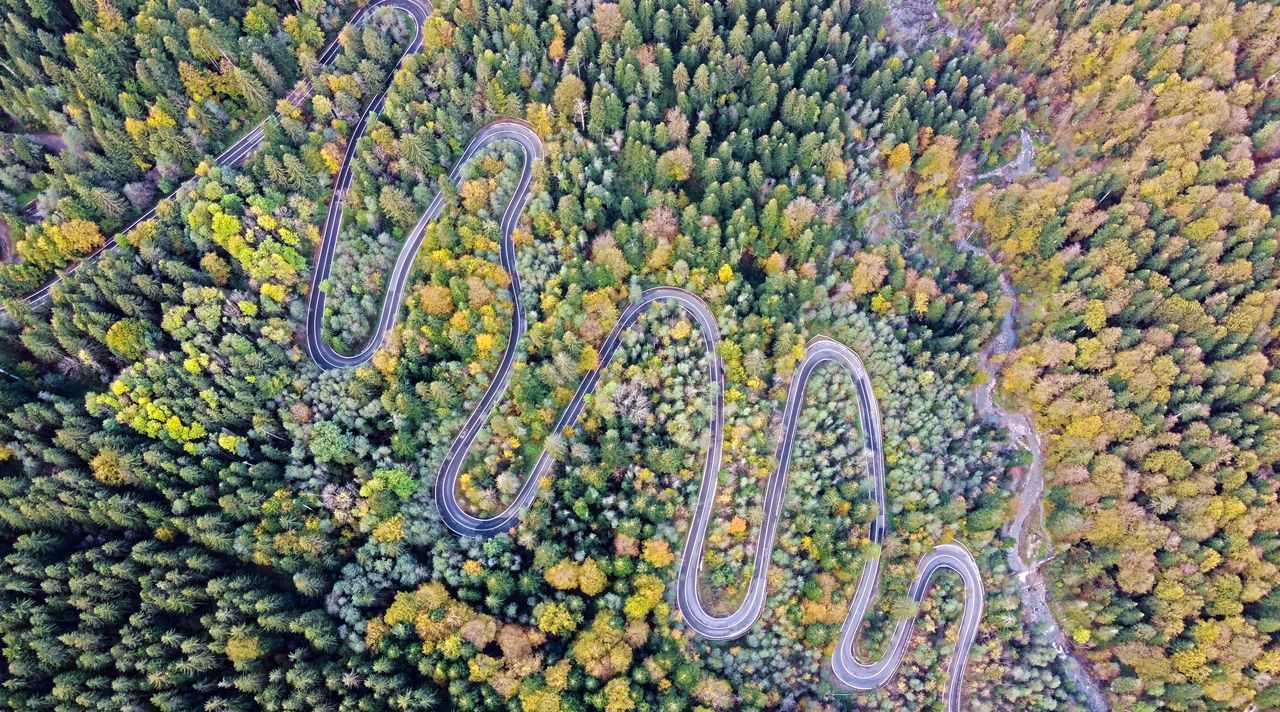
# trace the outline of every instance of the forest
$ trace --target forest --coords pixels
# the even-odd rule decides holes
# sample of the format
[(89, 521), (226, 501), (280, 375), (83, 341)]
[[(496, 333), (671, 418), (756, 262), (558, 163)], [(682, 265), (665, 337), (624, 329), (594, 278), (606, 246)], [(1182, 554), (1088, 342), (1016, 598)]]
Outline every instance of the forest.
[[(962, 691), (967, 710), (1084, 710), (1090, 703), (1047, 634), (1025, 616), (1007, 528), (1027, 454), (973, 406), (972, 391), (988, 377), (977, 358), (1012, 305), (998, 279), (1006, 271), (1018, 291), (1018, 346), (997, 364), (997, 398), (1031, 413), (1045, 443), (1045, 580), (1071, 649), (1116, 708), (1193, 710), (1280, 706), (1277, 459), (1276, 266), (1280, 13), (1249, 3), (1140, 6), (947, 0), (931, 22), (913, 22), (900, 3), (730, 0), (444, 0), (433, 5), (414, 54), (415, 25), (391, 8), (343, 31), (357, 1), (0, 0), (0, 257), (0, 703), (7, 709), (520, 710), (941, 709), (961, 611), (960, 579), (945, 573), (919, 605), (906, 594), (920, 556), (942, 542), (963, 541), (979, 562), (987, 600)], [(554, 426), (626, 303), (655, 285), (679, 285), (707, 301), (717, 318), (725, 382), (724, 456), (700, 589), (713, 612), (736, 608), (751, 570), (786, 392), (808, 339), (826, 333), (862, 355), (883, 412), (889, 534), (876, 543), (855, 397), (835, 370), (818, 373), (806, 394), (762, 620), (734, 642), (700, 639), (675, 607), (674, 578), (696, 500), (710, 414), (706, 344), (681, 311), (655, 307), (625, 337), (574, 430)], [(557, 464), (521, 525), (487, 540), (453, 536), (436, 509), (435, 476), (505, 349), (514, 311), (498, 252), (499, 222), (522, 165), (513, 147), (499, 143), (446, 177), (472, 135), (498, 117), (525, 120), (545, 146), (515, 238), (526, 332), (509, 386), (468, 455), (456, 495), (474, 513), (501, 511), (545, 447)], [(883, 579), (858, 649), (877, 659), (899, 618), (922, 614), (897, 676), (875, 691), (840, 695), (826, 668), (864, 563), (880, 554)], [(354, 156), (321, 337), (341, 354), (385, 338), (371, 362), (348, 370), (321, 370), (303, 348), (311, 277), (337, 170), (350, 146)], [(446, 208), (426, 229), (395, 328), (380, 335), (376, 323), (395, 254), (437, 192)], [(1035, 136), (1034, 170), (1008, 180), (986, 177), (1016, 158), (1023, 129)], [(211, 159), (262, 120), (262, 142), (237, 166)], [(385, 104), (358, 136), (354, 127), (385, 88)], [(46, 305), (21, 298), (59, 275)], [(318, 56), (336, 37), (342, 50), (329, 67)], [(154, 217), (120, 232), (155, 204)]]
[[(1184, 5), (1105, 4), (1085, 9), (1051, 2), (986, 35), (991, 54), (1018, 72), (1028, 96), (1028, 118), (1043, 134), (1043, 162), (1056, 170), (1004, 188), (986, 187), (974, 199), (972, 213), (1028, 298), (1024, 341), (1004, 366), (1001, 391), (1031, 410), (1047, 444), (1047, 523), (1059, 547), (1047, 575), (1058, 583), (1059, 616), (1119, 705), (1140, 709), (1268, 709), (1280, 705), (1280, 688), (1266, 683), (1280, 670), (1278, 577), (1280, 512), (1274, 466), (1280, 454), (1280, 373), (1277, 369), (1277, 209), (1280, 205), (1280, 86), (1273, 80), (1280, 69), (1280, 13), (1262, 3), (1209, 2)], [(954, 9), (985, 23), (1004, 9), (957, 2)]]

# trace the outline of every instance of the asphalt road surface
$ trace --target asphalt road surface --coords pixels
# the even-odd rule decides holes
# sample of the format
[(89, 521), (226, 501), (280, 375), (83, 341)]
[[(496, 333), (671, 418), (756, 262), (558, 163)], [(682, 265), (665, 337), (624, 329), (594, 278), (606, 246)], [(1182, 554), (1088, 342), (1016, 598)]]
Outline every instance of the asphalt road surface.
[[(550, 432), (559, 433), (573, 427), (621, 343), (622, 337), (655, 302), (674, 302), (696, 322), (707, 347), (713, 407), (698, 500), (678, 573), (677, 604), (690, 627), (709, 639), (726, 640), (743, 636), (760, 617), (766, 598), (767, 576), (783, 503), (795, 432), (807, 382), (817, 366), (830, 361), (839, 364), (854, 382), (877, 513), (871, 528), (871, 540), (881, 543), (889, 529), (885, 496), (881, 417), (868, 374), (858, 356), (848, 347), (824, 336), (812, 340), (790, 386), (777, 453), (778, 469), (766, 487), (764, 517), (747, 594), (737, 610), (721, 617), (708, 612), (699, 595), (700, 576), (723, 452), (724, 369), (717, 352), (720, 338), (716, 319), (707, 304), (696, 295), (674, 286), (649, 288), (625, 308), (598, 351), (598, 366), (586, 374)], [(451, 170), (450, 179), (458, 184), (463, 166), (495, 141), (509, 141), (523, 153), (519, 182), (500, 223), (500, 262), (509, 276), (509, 293), (513, 307), (512, 328), (495, 374), (448, 449), (435, 481), (436, 502), (444, 523), (457, 535), (486, 538), (516, 528), (533, 502), (555, 462), (544, 448), (511, 503), (497, 515), (480, 517), (466, 511), (457, 498), (457, 484), (467, 456), (482, 429), (509, 386), (512, 369), (527, 327), (512, 235), (528, 200), (534, 164), (542, 157), (542, 142), (525, 122), (501, 119), (480, 130)], [(351, 367), (367, 362), (379, 349), (398, 318), (408, 277), (426, 228), (443, 210), (443, 198), (437, 195), (407, 237), (390, 274), (374, 336), (354, 354), (339, 354), (323, 338), (326, 297), (324, 289), (342, 224), (342, 212), (350, 177), (347, 166), (353, 152), (348, 150), (322, 232), (322, 244), (310, 292), (306, 346), (317, 363), (326, 369)], [(897, 621), (887, 654), (870, 664), (858, 657), (855, 644), (863, 621), (879, 585), (880, 558), (867, 560), (830, 667), (836, 685), (849, 690), (871, 690), (889, 681), (898, 670), (915, 618)], [(950, 672), (946, 701), (948, 710), (958, 710), (968, 654), (982, 616), (984, 589), (975, 560), (962, 545), (951, 543), (936, 547), (920, 561), (908, 594), (918, 603), (925, 597), (936, 573), (946, 568), (959, 573), (964, 585), (964, 610)]]
[[(700, 598), (700, 576), (723, 452), (724, 368), (717, 351), (720, 340), (716, 319), (702, 298), (674, 286), (648, 289), (626, 308), (598, 351), (598, 366), (587, 374), (551, 432), (559, 433), (574, 425), (626, 332), (655, 302), (674, 302), (696, 322), (706, 344), (713, 408), (699, 496), (678, 573), (677, 603), (690, 628), (709, 639), (726, 640), (744, 635), (761, 615), (766, 598), (767, 576), (780, 518), (796, 428), (808, 380), (818, 366), (829, 361), (840, 365), (854, 382), (877, 513), (869, 531), (872, 541), (881, 544), (889, 529), (885, 496), (881, 417), (868, 374), (858, 356), (846, 346), (824, 336), (812, 339), (790, 385), (776, 457), (779, 467), (767, 484), (764, 504), (765, 514), (746, 596), (736, 611), (721, 616), (708, 612)], [(512, 503), (500, 514), (481, 518), (466, 511), (457, 498), (457, 482), (468, 452), (509, 384), (513, 364), (527, 327), (512, 235), (530, 195), (533, 167), (542, 157), (542, 141), (525, 122), (505, 118), (479, 130), (453, 168), (449, 179), (459, 183), (462, 169), (480, 151), (498, 141), (508, 141), (523, 152), (520, 180), (501, 219), (500, 263), (510, 276), (509, 291), (513, 307), (512, 329), (496, 373), (447, 452), (436, 479), (436, 501), (444, 522), (456, 535), (488, 537), (516, 528), (555, 464), (544, 448)], [(443, 197), (437, 195), (407, 237), (390, 274), (374, 336), (356, 354), (338, 354), (323, 338), (327, 282), (340, 232), (357, 141), (385, 101), (386, 87), (363, 114), (348, 144), (325, 220), (309, 297), (305, 343), (310, 355), (323, 369), (347, 368), (369, 361), (395, 326), (412, 266), (426, 228), (443, 210)], [(880, 557), (867, 560), (829, 668), (836, 685), (849, 690), (871, 690), (888, 682), (897, 673), (915, 617), (896, 621), (888, 652), (876, 662), (864, 662), (857, 653), (856, 640), (879, 585)], [(908, 594), (916, 602), (923, 600), (937, 572), (946, 568), (959, 573), (964, 585), (964, 609), (949, 675), (946, 705), (949, 710), (958, 710), (968, 654), (982, 616), (984, 591), (976, 562), (964, 546), (950, 542), (936, 547), (920, 560)], [(422, 26), (432, 10), (426, 0), (380, 0), (358, 10), (348, 24), (359, 25), (378, 7), (407, 11), (415, 20), (418, 32), (399, 60), (422, 47)], [(263, 140), (263, 121), (214, 159), (218, 166), (238, 166)], [(114, 237), (101, 248), (29, 296), (26, 301), (40, 304), (62, 278), (117, 246)], [(341, 50), (335, 39), (318, 57), (322, 65), (329, 66)], [(286, 97), (296, 106), (310, 98), (311, 88), (309, 82)], [(154, 216), (154, 208), (125, 229), (125, 233)]]

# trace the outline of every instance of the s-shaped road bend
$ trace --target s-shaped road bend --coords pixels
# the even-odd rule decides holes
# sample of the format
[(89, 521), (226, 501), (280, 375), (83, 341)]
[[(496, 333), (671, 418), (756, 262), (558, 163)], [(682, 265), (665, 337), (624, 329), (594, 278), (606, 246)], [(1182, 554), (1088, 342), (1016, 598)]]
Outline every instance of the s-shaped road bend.
[[(858, 356), (843, 344), (822, 336), (812, 340), (792, 382), (783, 416), (782, 435), (776, 453), (778, 468), (766, 486), (764, 520), (745, 599), (734, 612), (721, 616), (707, 612), (699, 594), (700, 575), (723, 451), (724, 368), (718, 354), (719, 330), (709, 306), (700, 297), (677, 287), (653, 287), (625, 308), (598, 351), (598, 366), (587, 373), (551, 431), (560, 433), (576, 424), (588, 396), (595, 390), (602, 370), (613, 360), (625, 332), (656, 302), (674, 302), (697, 323), (707, 349), (713, 403), (707, 449), (697, 503), (678, 572), (677, 603), (689, 626), (708, 639), (729, 640), (745, 634), (761, 615), (766, 597), (766, 580), (782, 506), (795, 433), (808, 379), (818, 366), (829, 361), (840, 365), (853, 381), (858, 394), (859, 418), (874, 484), (872, 496), (878, 512), (871, 526), (871, 540), (880, 544), (888, 530), (880, 413), (867, 372)], [(465, 460), (483, 426), (508, 387), (513, 363), (527, 326), (522, 302), (512, 234), (529, 194), (533, 163), (541, 157), (541, 140), (522, 122), (503, 120), (492, 123), (477, 133), (449, 177), (458, 182), (461, 166), (494, 141), (511, 140), (524, 155), (519, 184), (501, 219), (501, 264), (510, 277), (509, 291), (513, 307), (512, 328), (496, 372), (447, 452), (435, 482), (436, 502), (444, 522), (456, 535), (489, 537), (517, 527), (555, 463), (544, 447), (513, 501), (499, 514), (481, 518), (466, 511), (457, 499), (457, 484)], [(851, 690), (872, 690), (891, 679), (898, 668), (916, 617), (897, 621), (887, 653), (878, 661), (866, 663), (857, 655), (855, 642), (879, 583), (880, 555), (866, 561), (830, 666), (836, 685)], [(961, 544), (949, 543), (936, 547), (921, 560), (908, 593), (914, 602), (922, 601), (936, 572), (947, 568), (960, 574), (964, 587), (964, 609), (950, 671), (946, 697), (948, 710), (959, 710), (965, 664), (983, 612), (984, 587), (974, 558)], [(314, 359), (324, 368), (351, 367), (371, 359), (396, 320), (409, 270), (427, 224), (439, 215), (443, 203), (438, 195), (410, 234), (393, 268), (374, 338), (353, 356), (337, 354), (321, 337), (325, 293), (313, 288), (308, 313), (309, 327), (306, 342)], [(325, 224), (324, 239), (337, 239), (338, 225)], [(329, 264), (317, 264), (317, 279), (327, 278)], [(320, 253), (331, 261), (332, 246)]]
[[(598, 366), (587, 373), (551, 431), (559, 433), (573, 426), (621, 343), (622, 337), (655, 302), (674, 302), (697, 323), (707, 349), (713, 406), (700, 491), (678, 573), (677, 604), (690, 627), (708, 639), (725, 640), (743, 636), (761, 615), (765, 602), (767, 575), (782, 508), (794, 437), (808, 379), (819, 365), (830, 361), (842, 367), (854, 382), (877, 513), (869, 534), (878, 545), (888, 532), (880, 412), (869, 377), (859, 357), (846, 346), (823, 336), (812, 340), (792, 382), (783, 416), (782, 436), (776, 451), (778, 468), (766, 486), (764, 520), (746, 596), (736, 610), (724, 616), (708, 612), (699, 595), (700, 575), (723, 451), (724, 368), (718, 355), (719, 329), (709, 306), (698, 296), (676, 287), (653, 287), (625, 308), (598, 351)], [(526, 122), (503, 118), (484, 127), (473, 138), (451, 170), (449, 180), (460, 184), (463, 167), (488, 146), (504, 140), (521, 152), (522, 162), (518, 183), (500, 221), (500, 263), (510, 278), (508, 288), (513, 311), (511, 329), (495, 374), (446, 453), (435, 482), (436, 502), (443, 520), (456, 535), (486, 538), (516, 528), (540, 491), (540, 483), (551, 474), (554, 460), (544, 448), (510, 504), (499, 514), (483, 517), (467, 512), (457, 498), (457, 483), (468, 453), (508, 387), (513, 365), (527, 327), (512, 236), (529, 198), (534, 166), (542, 157), (542, 141)], [(339, 354), (324, 340), (325, 290), (342, 225), (343, 207), (351, 177), (349, 167), (356, 141), (367, 124), (367, 114), (357, 127), (341, 166), (325, 222), (308, 303), (306, 345), (313, 359), (325, 369), (353, 367), (369, 361), (396, 324), (413, 263), (428, 226), (444, 210), (443, 196), (436, 195), (407, 237), (390, 272), (373, 338), (353, 354)], [(852, 604), (830, 665), (836, 685), (849, 690), (869, 690), (885, 684), (898, 670), (915, 617), (896, 622), (887, 653), (876, 662), (863, 662), (855, 648), (861, 625), (879, 584), (880, 560), (878, 555), (865, 563)], [(950, 543), (936, 547), (920, 561), (908, 593), (915, 602), (923, 600), (937, 571), (948, 568), (960, 574), (964, 588), (964, 610), (950, 668), (946, 707), (958, 711), (966, 662), (983, 612), (984, 587), (974, 557), (960, 544)]]
[[(728, 640), (744, 635), (763, 613), (767, 576), (782, 509), (794, 438), (808, 380), (818, 366), (829, 361), (841, 367), (853, 381), (876, 510), (869, 538), (879, 545), (888, 532), (880, 410), (868, 374), (858, 356), (849, 348), (825, 336), (812, 339), (790, 385), (776, 454), (777, 470), (766, 485), (763, 522), (746, 596), (735, 611), (721, 616), (707, 612), (699, 593), (700, 576), (723, 451), (724, 369), (718, 353), (720, 338), (716, 319), (705, 301), (684, 289), (658, 286), (647, 290), (625, 308), (599, 350), (598, 366), (588, 372), (552, 430), (560, 433), (576, 423), (603, 370), (615, 356), (623, 335), (656, 302), (674, 302), (696, 322), (705, 342), (713, 405), (700, 490), (677, 577), (677, 603), (690, 628), (712, 640)], [(542, 141), (526, 122), (505, 118), (481, 128), (452, 168), (449, 179), (458, 184), (463, 167), (485, 148), (500, 140), (510, 142), (523, 153), (522, 174), (501, 219), (500, 262), (510, 278), (508, 287), (513, 307), (511, 331), (496, 373), (447, 452), (436, 479), (436, 502), (445, 525), (461, 536), (488, 537), (517, 527), (555, 463), (544, 448), (511, 504), (500, 514), (482, 518), (466, 512), (457, 498), (457, 482), (468, 452), (509, 384), (513, 364), (527, 327), (512, 236), (529, 197), (534, 165), (542, 158)], [(395, 326), (415, 257), (427, 227), (444, 209), (443, 197), (437, 194), (407, 237), (390, 274), (373, 338), (355, 354), (339, 354), (322, 338), (326, 298), (324, 287), (331, 273), (357, 141), (385, 101), (385, 86), (362, 116), (353, 133), (338, 174), (324, 225), (309, 295), (305, 344), (312, 358), (324, 369), (349, 368), (369, 361)], [(829, 669), (838, 688), (866, 691), (887, 683), (898, 669), (917, 616), (896, 621), (887, 652), (876, 662), (863, 662), (855, 644), (880, 580), (880, 554), (866, 560)], [(957, 571), (963, 583), (964, 607), (945, 696), (947, 710), (959, 710), (965, 666), (983, 613), (984, 589), (976, 562), (964, 545), (948, 543), (936, 547), (921, 559), (908, 592), (912, 600), (920, 603), (940, 569)], [(432, 9), (426, 0), (379, 0), (360, 9), (347, 25), (361, 25), (378, 7), (406, 11), (415, 21), (417, 32), (398, 62), (422, 48), (422, 28)], [(267, 118), (215, 159), (218, 166), (238, 166), (261, 143)], [(114, 239), (27, 298), (31, 304), (43, 303), (59, 280), (117, 245)], [(322, 67), (331, 65), (341, 48), (335, 39), (318, 57)], [(312, 85), (308, 82), (286, 98), (297, 107), (310, 97)], [(154, 208), (125, 229), (129, 231), (155, 215)]]

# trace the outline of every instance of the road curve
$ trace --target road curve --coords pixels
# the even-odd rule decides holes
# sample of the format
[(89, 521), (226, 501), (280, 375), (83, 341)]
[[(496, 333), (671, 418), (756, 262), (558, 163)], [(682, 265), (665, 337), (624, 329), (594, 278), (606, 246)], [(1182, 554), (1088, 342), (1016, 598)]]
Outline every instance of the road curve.
[[(761, 615), (766, 598), (767, 576), (782, 509), (794, 437), (808, 379), (819, 365), (831, 361), (841, 366), (854, 382), (877, 513), (869, 535), (878, 545), (888, 532), (880, 411), (865, 366), (851, 349), (827, 337), (812, 339), (792, 381), (782, 422), (782, 435), (776, 453), (778, 468), (766, 487), (764, 517), (746, 597), (736, 610), (723, 616), (709, 613), (699, 595), (700, 575), (723, 451), (724, 370), (718, 351), (720, 339), (716, 318), (700, 297), (674, 286), (648, 289), (626, 307), (598, 350), (598, 366), (587, 373), (551, 431), (561, 433), (575, 425), (604, 368), (613, 360), (623, 336), (655, 302), (674, 302), (696, 322), (707, 347), (713, 408), (699, 496), (677, 579), (677, 604), (690, 627), (709, 639), (728, 640), (745, 634)], [(476, 134), (448, 176), (459, 184), (463, 167), (485, 148), (497, 141), (510, 141), (523, 154), (519, 180), (500, 222), (500, 263), (510, 277), (508, 289), (513, 309), (511, 331), (494, 376), (448, 449), (435, 479), (436, 502), (445, 525), (457, 535), (487, 538), (517, 527), (555, 463), (544, 447), (511, 503), (499, 514), (482, 517), (467, 512), (457, 498), (457, 484), (468, 453), (510, 383), (511, 371), (527, 326), (512, 236), (529, 197), (533, 167), (542, 155), (542, 141), (525, 122), (507, 119), (489, 124)], [(353, 354), (339, 354), (323, 338), (327, 282), (340, 232), (355, 142), (366, 124), (361, 120), (338, 175), (325, 223), (307, 311), (306, 349), (323, 369), (352, 367), (367, 362), (380, 347), (398, 318), (408, 278), (427, 226), (441, 214), (444, 199), (438, 193), (408, 235), (393, 265), (373, 336)], [(838, 686), (851, 690), (870, 690), (887, 682), (898, 670), (915, 617), (896, 622), (888, 652), (878, 661), (866, 663), (856, 653), (856, 639), (879, 584), (880, 555), (866, 561), (829, 670)], [(915, 602), (922, 601), (936, 573), (946, 568), (959, 573), (964, 585), (964, 609), (946, 695), (947, 709), (958, 710), (968, 653), (982, 616), (984, 590), (975, 560), (961, 544), (941, 544), (922, 558), (908, 593)]]
[[(31, 305), (39, 305), (47, 302), (56, 286), (83, 266), (97, 262), (102, 255), (117, 248), (119, 236), (130, 232), (143, 223), (154, 218), (158, 206), (174, 197), (196, 179), (193, 175), (122, 230), (110, 237), (99, 247), (49, 280), (39, 288), (23, 297), (23, 301)], [(415, 19), (416, 35), (412, 44), (402, 55), (396, 66), (397, 70), (407, 55), (421, 48), (423, 22), (431, 13), (431, 4), (426, 0), (377, 0), (359, 8), (343, 28), (360, 26), (378, 9), (388, 8), (407, 12)], [(269, 121), (280, 118), (280, 111), (275, 111), (257, 124), (213, 159), (214, 165), (221, 167), (239, 166), (261, 143), (265, 135), (265, 127)], [(295, 108), (312, 98), (314, 88), (309, 78), (303, 78), (302, 85), (290, 91), (284, 98)], [(329, 68), (341, 52), (340, 33), (316, 56), (321, 68)], [(372, 111), (380, 109), (385, 96), (385, 88), (362, 118), (362, 125)], [(40, 217), (35, 202), (26, 205), (27, 215), (33, 219)]]
[[(869, 538), (879, 545), (888, 531), (880, 412), (868, 375), (859, 357), (846, 346), (824, 336), (811, 340), (791, 384), (783, 417), (781, 437), (776, 452), (777, 470), (766, 485), (765, 512), (747, 593), (737, 610), (721, 616), (706, 611), (699, 594), (700, 575), (723, 451), (724, 369), (717, 351), (720, 339), (716, 318), (700, 297), (677, 287), (654, 287), (626, 307), (599, 350), (598, 366), (587, 374), (552, 430), (559, 434), (576, 423), (605, 366), (614, 358), (623, 336), (655, 302), (674, 302), (696, 322), (707, 347), (713, 409), (701, 484), (678, 575), (677, 604), (690, 627), (708, 639), (725, 640), (741, 637), (760, 617), (766, 599), (767, 575), (780, 519), (794, 438), (808, 380), (819, 364), (838, 363), (854, 382), (876, 509)], [(463, 166), (496, 141), (509, 141), (521, 150), (523, 159), (519, 181), (501, 220), (500, 262), (510, 278), (508, 287), (513, 306), (512, 329), (496, 373), (446, 454), (436, 479), (436, 502), (444, 522), (456, 535), (489, 537), (518, 526), (555, 462), (544, 448), (512, 503), (500, 514), (481, 518), (466, 512), (457, 498), (457, 481), (468, 452), (508, 386), (517, 349), (527, 329), (512, 236), (529, 197), (533, 167), (542, 157), (542, 142), (526, 122), (506, 118), (486, 126), (476, 134), (448, 176), (458, 184)], [(349, 368), (369, 361), (396, 323), (415, 256), (428, 225), (441, 214), (444, 199), (438, 193), (408, 235), (389, 276), (376, 328), (368, 343), (354, 354), (339, 354), (324, 341), (325, 289), (340, 233), (356, 143), (385, 101), (386, 87), (364, 112), (350, 139), (324, 223), (308, 300), (305, 346), (316, 363), (326, 369)], [(898, 670), (916, 616), (896, 622), (887, 653), (876, 662), (864, 662), (857, 653), (856, 640), (879, 583), (881, 561), (879, 554), (866, 561), (829, 668), (836, 685), (849, 690), (871, 690), (888, 682)], [(967, 657), (982, 616), (984, 591), (976, 561), (962, 545), (951, 543), (937, 546), (921, 559), (908, 593), (916, 603), (924, 598), (937, 572), (946, 568), (959, 573), (964, 585), (964, 610), (946, 692), (946, 709), (958, 711)], [(422, 26), (432, 10), (426, 0), (379, 0), (358, 10), (347, 25), (359, 25), (376, 9), (386, 7), (410, 13), (418, 31), (396, 66), (422, 46)], [(237, 166), (262, 142), (264, 125), (273, 114), (214, 159), (218, 166)], [(44, 302), (58, 281), (117, 245), (114, 236), (101, 248), (24, 299), (31, 303)], [(335, 39), (318, 57), (323, 67), (331, 65), (341, 48)], [(296, 106), (310, 98), (312, 85), (308, 82), (286, 98)], [(154, 216), (154, 207), (127, 228), (125, 233)]]
[[(438, 193), (409, 233), (394, 263), (385, 291), (376, 329), (367, 344), (354, 354), (339, 354), (323, 339), (323, 327), (327, 298), (325, 283), (329, 279), (337, 243), (341, 235), (345, 200), (351, 179), (350, 164), (355, 152), (356, 140), (364, 130), (367, 123), (367, 115), (356, 128), (335, 182), (335, 188), (322, 229), (322, 239), (309, 291), (305, 343), (312, 358), (323, 367), (329, 369), (355, 366), (368, 361), (381, 345), (386, 335), (395, 326), (407, 281), (427, 226), (438, 217), (444, 206), (443, 196)], [(503, 241), (501, 245), (501, 262), (512, 279), (509, 286), (515, 309), (514, 319), (518, 333), (523, 334), (527, 326), (521, 302), (519, 278), (515, 266), (515, 249), (510, 237), (528, 199), (533, 167), (543, 154), (541, 140), (525, 122), (509, 119), (494, 122), (481, 129), (473, 138), (450, 172), (449, 179), (456, 184), (460, 182), (462, 168), (478, 153), (495, 142), (507, 140), (519, 148), (523, 155), (521, 174), (512, 200), (504, 211), (501, 222)], [(503, 372), (507, 371), (514, 356), (516, 344), (510, 340), (503, 356)]]

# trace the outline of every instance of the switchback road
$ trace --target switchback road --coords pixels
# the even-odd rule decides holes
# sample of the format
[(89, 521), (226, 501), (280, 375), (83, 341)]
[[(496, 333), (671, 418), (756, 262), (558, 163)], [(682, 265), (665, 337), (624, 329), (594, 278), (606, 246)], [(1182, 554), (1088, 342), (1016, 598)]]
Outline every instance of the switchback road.
[[(673, 286), (649, 288), (625, 308), (598, 351), (598, 366), (587, 373), (551, 431), (558, 434), (575, 426), (605, 367), (614, 359), (624, 333), (656, 302), (675, 303), (697, 323), (706, 347), (713, 408), (700, 490), (677, 579), (677, 604), (690, 627), (707, 638), (723, 641), (741, 636), (760, 618), (766, 598), (767, 576), (781, 514), (794, 437), (808, 379), (820, 364), (838, 363), (854, 382), (877, 513), (869, 534), (878, 545), (888, 532), (880, 413), (867, 372), (858, 356), (844, 345), (822, 336), (812, 340), (791, 384), (777, 453), (778, 469), (766, 487), (765, 512), (746, 598), (733, 613), (718, 616), (707, 611), (700, 597), (701, 570), (723, 451), (724, 369), (717, 352), (720, 339), (716, 320), (708, 305), (696, 295)], [(555, 464), (544, 447), (511, 503), (499, 514), (481, 517), (468, 512), (457, 498), (457, 486), (467, 455), (507, 388), (527, 325), (513, 236), (530, 194), (534, 165), (542, 158), (542, 141), (525, 122), (507, 119), (486, 125), (475, 135), (450, 172), (449, 179), (460, 185), (463, 167), (494, 142), (506, 141), (520, 152), (522, 160), (518, 182), (500, 221), (500, 263), (510, 278), (508, 288), (513, 311), (511, 329), (495, 374), (448, 449), (435, 481), (436, 502), (444, 523), (457, 535), (487, 538), (517, 527)], [(409, 233), (390, 272), (373, 336), (354, 354), (339, 354), (322, 338), (327, 298), (325, 289), (341, 230), (355, 143), (369, 121), (367, 114), (356, 128), (337, 178), (325, 222), (307, 310), (306, 347), (315, 361), (325, 369), (352, 367), (369, 361), (396, 324), (413, 263), (428, 226), (444, 209), (443, 197), (437, 194)], [(863, 662), (855, 648), (860, 629), (879, 584), (880, 555), (865, 562), (858, 587), (830, 665), (835, 683), (848, 690), (869, 690), (885, 684), (898, 670), (915, 617), (896, 622), (887, 653), (876, 662)], [(908, 596), (921, 602), (937, 572), (947, 568), (959, 574), (964, 586), (964, 608), (946, 694), (947, 709), (958, 710), (965, 665), (982, 616), (984, 589), (975, 560), (961, 544), (937, 546), (920, 561)]]
[[(839, 365), (854, 382), (876, 512), (869, 538), (879, 545), (889, 531), (885, 494), (881, 415), (868, 374), (858, 356), (846, 346), (824, 336), (812, 339), (790, 385), (776, 456), (778, 468), (766, 486), (764, 517), (746, 597), (736, 610), (723, 616), (709, 613), (700, 598), (699, 583), (723, 451), (724, 369), (717, 350), (720, 340), (716, 319), (702, 298), (677, 287), (654, 287), (626, 307), (599, 350), (598, 366), (587, 374), (552, 430), (561, 433), (576, 423), (602, 372), (615, 356), (623, 335), (656, 302), (673, 302), (695, 320), (705, 342), (713, 406), (700, 489), (677, 577), (677, 603), (690, 628), (709, 639), (726, 640), (742, 636), (760, 617), (766, 600), (767, 576), (780, 519), (797, 424), (808, 380), (819, 365), (829, 362)], [(458, 184), (463, 167), (488, 145), (505, 140), (523, 152), (519, 181), (501, 220), (500, 262), (508, 275), (513, 312), (511, 332), (496, 372), (448, 451), (436, 478), (436, 499), (443, 521), (455, 534), (486, 538), (517, 527), (555, 463), (544, 448), (511, 505), (497, 515), (482, 518), (467, 512), (457, 498), (457, 482), (468, 452), (509, 384), (513, 364), (527, 327), (512, 236), (530, 195), (533, 166), (542, 158), (542, 142), (528, 124), (517, 120), (499, 120), (480, 130), (451, 170), (450, 179)], [(385, 101), (386, 87), (364, 112), (350, 139), (324, 223), (309, 296), (305, 345), (316, 363), (325, 369), (346, 368), (367, 362), (381, 346), (398, 317), (415, 256), (428, 224), (439, 216), (445, 205), (438, 194), (408, 235), (389, 276), (376, 328), (368, 344), (352, 355), (339, 354), (322, 339), (326, 300), (325, 290), (341, 229), (356, 143)], [(836, 684), (847, 690), (870, 690), (885, 684), (897, 673), (916, 617), (896, 621), (887, 653), (875, 662), (864, 662), (855, 645), (879, 584), (881, 561), (879, 553), (866, 561), (829, 668)], [(946, 694), (946, 709), (959, 710), (965, 665), (983, 612), (984, 589), (975, 560), (961, 544), (940, 544), (922, 558), (908, 592), (913, 602), (923, 600), (937, 572), (947, 568), (959, 574), (964, 588), (964, 606)], [(359, 10), (349, 23), (358, 26), (378, 7), (405, 11), (414, 18), (418, 31), (400, 59), (422, 48), (422, 27), (431, 10), (425, 0), (381, 0)], [(220, 166), (237, 166), (263, 141), (263, 124), (258, 125), (214, 160)], [(26, 298), (35, 304), (45, 300), (62, 275)], [(114, 239), (66, 272), (70, 274), (117, 245)], [(318, 57), (324, 66), (331, 65), (339, 50), (336, 40)], [(310, 84), (288, 96), (295, 107), (311, 95)], [(154, 209), (138, 219), (126, 231), (154, 216)]]

